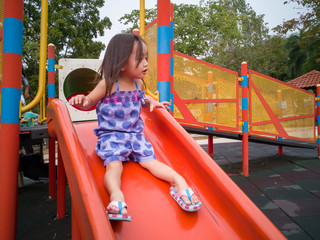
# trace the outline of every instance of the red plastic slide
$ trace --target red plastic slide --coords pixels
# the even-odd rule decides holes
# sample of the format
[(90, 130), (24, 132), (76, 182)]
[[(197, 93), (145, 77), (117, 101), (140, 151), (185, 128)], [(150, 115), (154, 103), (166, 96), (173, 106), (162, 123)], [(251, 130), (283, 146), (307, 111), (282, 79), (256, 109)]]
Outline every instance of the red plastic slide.
[(96, 137), (93, 133), (93, 128), (97, 126), (97, 122), (72, 123), (67, 108), (61, 100), (53, 100), (50, 104), (47, 112), (49, 133), (58, 139), (68, 180), (73, 206), (73, 218), (77, 219), (80, 232), (84, 239), (162, 239), (255, 239), (286, 239), (281, 233), (270, 221), (221, 169), (165, 109), (157, 109), (150, 113), (146, 108), (143, 112), (142, 117), (145, 123), (145, 134), (149, 141), (153, 144), (157, 158), (171, 167), (181, 174), (201, 199), (202, 207), (198, 212), (191, 213), (183, 211), (171, 197), (169, 193), (170, 185), (154, 177), (138, 164), (131, 162), (124, 164), (124, 170), (122, 178), (123, 191), (125, 195), (129, 213), (132, 217), (132, 222), (109, 222), (104, 208), (109, 204), (109, 197), (103, 185), (103, 180), (105, 169), (101, 161), (95, 152)]

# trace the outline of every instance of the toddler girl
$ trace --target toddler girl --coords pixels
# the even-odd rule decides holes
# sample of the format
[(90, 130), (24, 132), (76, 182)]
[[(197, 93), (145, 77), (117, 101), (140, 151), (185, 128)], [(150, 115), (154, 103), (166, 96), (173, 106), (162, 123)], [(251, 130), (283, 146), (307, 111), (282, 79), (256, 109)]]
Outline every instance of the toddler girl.
[(110, 195), (111, 202), (107, 208), (109, 219), (131, 221), (131, 217), (126, 214), (128, 213), (124, 195), (121, 190), (121, 177), (123, 169), (122, 162), (129, 161), (129, 157), (151, 172), (155, 176), (170, 183), (175, 187), (170, 187), (170, 193), (182, 208), (188, 211), (196, 211), (201, 207), (198, 198), (188, 186), (184, 178), (169, 167), (156, 159), (152, 145), (145, 137), (143, 132), (144, 124), (140, 117), (141, 111), (141, 107), (149, 107), (151, 112), (154, 108), (167, 108), (170, 103), (166, 102), (160, 103), (151, 97), (145, 97), (143, 90), (145, 86), (144, 79), (148, 69), (147, 54), (147, 46), (141, 37), (133, 34), (118, 34), (113, 37), (108, 45), (99, 73), (102, 78), (90, 94), (86, 96), (82, 95), (78, 95), (70, 99), (69, 103), (81, 109), (86, 110), (91, 108), (97, 103), (96, 109), (98, 120), (98, 127), (93, 130), (97, 136), (96, 152), (102, 160), (106, 168), (106, 172), (104, 178), (104, 184)]

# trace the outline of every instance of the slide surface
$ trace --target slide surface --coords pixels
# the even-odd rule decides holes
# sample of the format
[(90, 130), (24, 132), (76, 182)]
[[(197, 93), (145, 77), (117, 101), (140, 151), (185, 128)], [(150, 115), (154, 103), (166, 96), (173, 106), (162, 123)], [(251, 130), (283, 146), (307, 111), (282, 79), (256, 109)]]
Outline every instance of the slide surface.
[(96, 137), (93, 133), (93, 129), (97, 126), (97, 122), (72, 123), (67, 108), (61, 100), (53, 100), (49, 105), (48, 112), (48, 127), (50, 135), (58, 139), (72, 197), (73, 211), (81, 233), (86, 239), (217, 239), (286, 239), (281, 233), (270, 221), (207, 154), (173, 118), (165, 109), (157, 109), (151, 114), (147, 109), (143, 110), (142, 117), (145, 123), (144, 133), (149, 141), (153, 144), (157, 158), (180, 173), (198, 195), (202, 203), (201, 210), (192, 213), (183, 211), (171, 197), (169, 191), (170, 185), (156, 178), (138, 164), (131, 162), (125, 163), (122, 178), (122, 189), (125, 195), (129, 213), (132, 217), (132, 222), (120, 222), (114, 221), (110, 223), (105, 212), (105, 208), (109, 202), (109, 197), (103, 185), (103, 179), (105, 171), (102, 162), (95, 153)]

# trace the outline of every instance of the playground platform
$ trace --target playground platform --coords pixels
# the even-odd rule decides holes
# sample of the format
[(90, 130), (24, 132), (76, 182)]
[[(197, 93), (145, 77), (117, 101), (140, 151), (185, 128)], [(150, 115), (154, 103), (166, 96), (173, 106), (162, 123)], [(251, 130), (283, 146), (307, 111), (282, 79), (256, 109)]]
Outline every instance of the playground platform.
[[(305, 240), (312, 239), (320, 239), (320, 230), (319, 226), (320, 218), (320, 161), (317, 157), (317, 149), (308, 149), (284, 147), (282, 156), (277, 155), (277, 146), (255, 143), (249, 143), (249, 164), (250, 174), (247, 178), (241, 175), (242, 166), (241, 159), (241, 141), (221, 138), (214, 138), (214, 159), (234, 181), (275, 225), (289, 240), (301, 239)], [(35, 182), (31, 180), (25, 179), (25, 186), (18, 189), (18, 198), (17, 239), (25, 240), (32, 239), (71, 239), (71, 218), (70, 195), (67, 190), (66, 218), (60, 220), (56, 220), (56, 201), (48, 201), (48, 183), (44, 180), (39, 182)], [(206, 139), (197, 141), (204, 149), (207, 149)]]

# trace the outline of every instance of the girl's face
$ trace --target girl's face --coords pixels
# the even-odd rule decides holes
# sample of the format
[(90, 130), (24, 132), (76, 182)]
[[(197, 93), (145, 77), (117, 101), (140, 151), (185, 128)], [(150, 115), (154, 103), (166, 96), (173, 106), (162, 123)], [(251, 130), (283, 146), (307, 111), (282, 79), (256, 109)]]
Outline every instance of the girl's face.
[[(147, 48), (146, 44), (142, 42), (142, 59), (139, 59), (138, 47), (138, 43), (139, 42), (135, 41), (132, 52), (127, 61), (122, 69), (121, 74), (124, 78), (125, 77), (132, 79), (142, 79), (144, 78), (146, 74), (148, 69), (147, 54)], [(140, 63), (138, 62), (141, 61)]]

